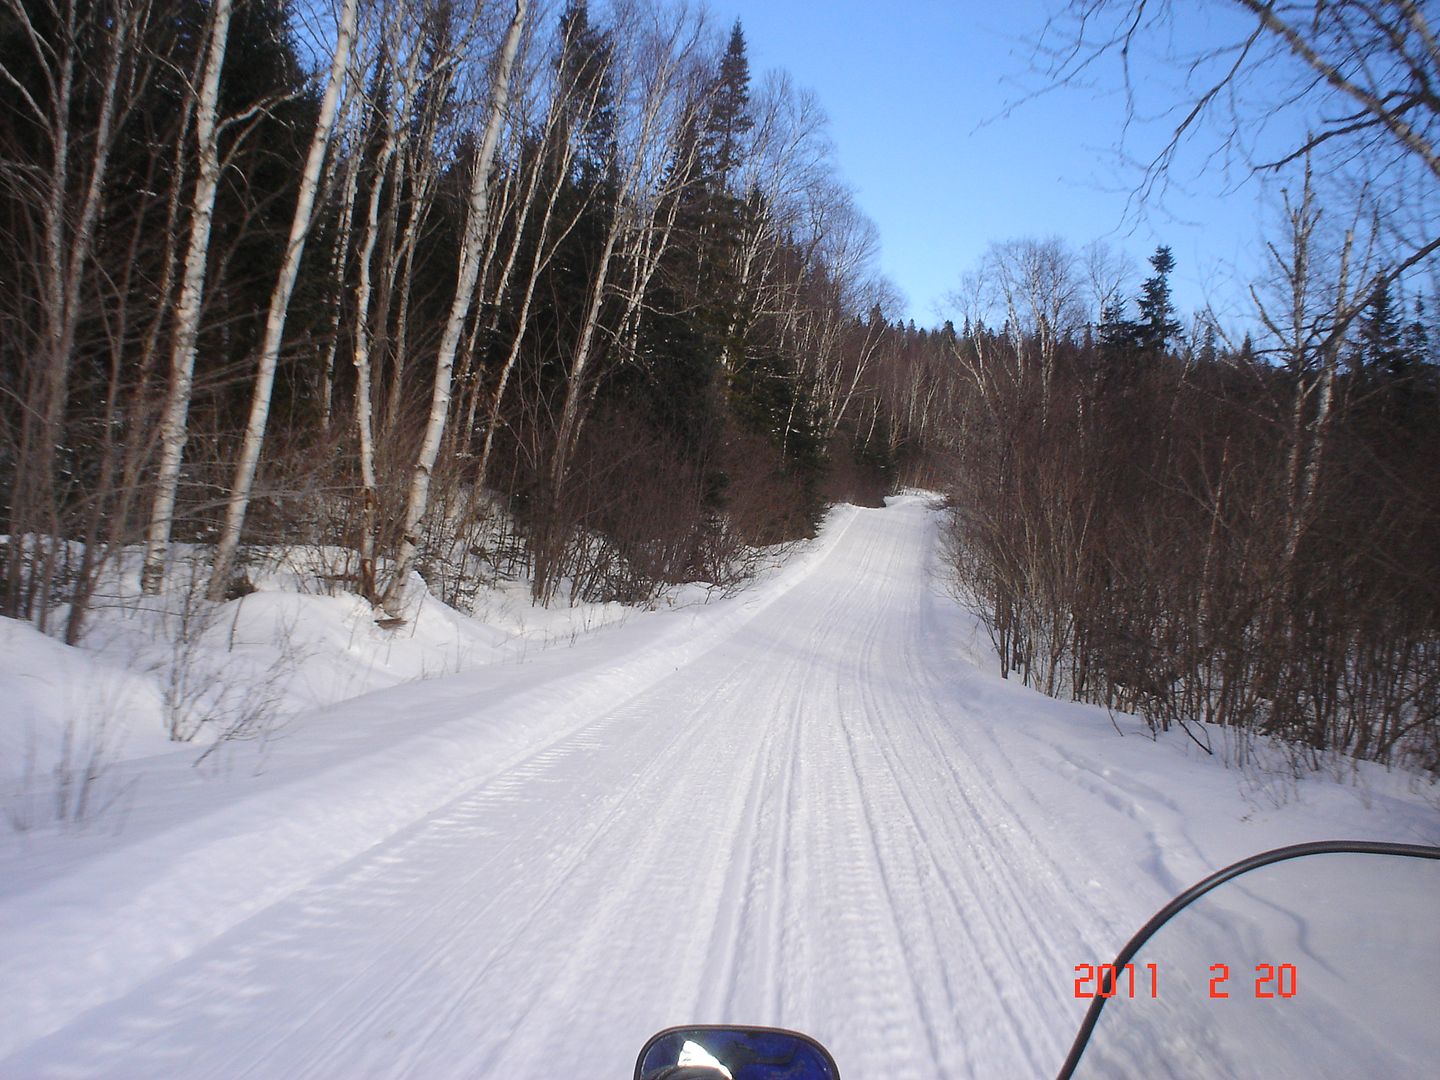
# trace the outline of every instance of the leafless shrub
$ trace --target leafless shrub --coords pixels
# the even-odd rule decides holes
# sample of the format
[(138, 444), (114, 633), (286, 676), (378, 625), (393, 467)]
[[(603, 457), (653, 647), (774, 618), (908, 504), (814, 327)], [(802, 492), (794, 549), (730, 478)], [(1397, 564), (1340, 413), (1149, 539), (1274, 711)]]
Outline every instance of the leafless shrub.
[[(191, 742), (202, 738), (209, 743), (196, 762), (205, 761), (226, 744), (247, 741), (265, 742), (277, 732), (283, 721), (281, 710), (286, 685), (305, 657), (295, 641), (293, 621), (275, 624), (271, 641), (242, 642), (236, 637), (245, 602), (243, 597), (226, 604), (210, 601), (205, 595), (205, 568), (193, 558), (173, 570), (161, 595), (164, 611), (160, 630), (163, 659), (156, 666), (168, 735), (175, 742)], [(248, 644), (273, 655), (257, 665), (235, 650)]]
[(562, 580), (571, 582), (571, 600), (645, 603), (666, 585), (695, 580), (719, 582), (730, 578), (736, 546), (717, 507), (707, 504), (704, 471), (698, 463), (686, 460), (678, 448), (622, 412), (612, 411), (591, 418), (573, 460), (572, 475), (561, 498), (552, 502), (555, 516), (532, 523), (531, 540), (542, 601), (553, 598)]
[(124, 812), (134, 791), (135, 779), (121, 780), (116, 777), (107, 719), (73, 718), (67, 721), (53, 763), (46, 769), (41, 763), (33, 732), (28, 742), (24, 764), (7, 799), (6, 816), (13, 832), (23, 834), (53, 822), (67, 828), (86, 829), (107, 818), (112, 819), (117, 831), (123, 824)]
[[(1305, 376), (1249, 360), (1196, 367), (1175, 356), (1156, 356), (1111, 385), (1095, 381), (1082, 350), (1056, 369), (1057, 400), (1042, 431), (1023, 375), (993, 391), (973, 416), (954, 489), (952, 563), (957, 579), (977, 602), (1003, 670), (1045, 691), (1140, 713), (1159, 731), (1178, 724), (1204, 743), (1201, 722), (1234, 730), (1221, 748), (1244, 766), (1256, 757), (1254, 738), (1279, 739), (1291, 771), (1322, 768), (1337, 754), (1433, 770), (1440, 722), (1436, 664), (1440, 627), (1436, 548), (1422, 539), (1440, 518), (1440, 491), (1424, 463), (1440, 452), (1432, 429), (1407, 429), (1403, 448), (1366, 413), (1381, 406), (1353, 377), (1337, 375), (1323, 461), (1311, 488), (1293, 486), (1293, 403)], [(1291, 509), (1303, 507), (1304, 534), (1296, 542)], [(1264, 768), (1278, 767), (1274, 750), (1265, 751)]]

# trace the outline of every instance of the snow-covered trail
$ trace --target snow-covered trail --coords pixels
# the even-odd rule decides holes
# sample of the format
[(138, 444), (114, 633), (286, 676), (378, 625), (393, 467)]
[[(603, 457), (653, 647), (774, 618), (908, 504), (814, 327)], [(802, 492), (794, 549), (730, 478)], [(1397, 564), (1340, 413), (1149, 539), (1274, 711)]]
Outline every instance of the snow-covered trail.
[[(1133, 759), (1175, 751), (1114, 736), (1104, 715), (1044, 701), (965, 664), (955, 646), (965, 621), (933, 581), (937, 527), (923, 500), (907, 499), (883, 511), (854, 511), (792, 586), (709, 648), (617, 707), (605, 710), (195, 949), (180, 949), (137, 985), (0, 1060), (0, 1076), (463, 1077), (626, 1076), (645, 1036), (671, 1023), (728, 1021), (789, 1026), (812, 1032), (832, 1049), (846, 1078), (1052, 1075), (1082, 1010), (1069, 996), (1074, 964), (1104, 959), (1167, 894), (1248, 846), (1228, 830), (1204, 838), (1181, 802), (1137, 771), (1111, 774), (1107, 749)], [(1236, 803), (1233, 774), (1190, 790), (1194, 804)], [(414, 688), (417, 710), (431, 687)]]

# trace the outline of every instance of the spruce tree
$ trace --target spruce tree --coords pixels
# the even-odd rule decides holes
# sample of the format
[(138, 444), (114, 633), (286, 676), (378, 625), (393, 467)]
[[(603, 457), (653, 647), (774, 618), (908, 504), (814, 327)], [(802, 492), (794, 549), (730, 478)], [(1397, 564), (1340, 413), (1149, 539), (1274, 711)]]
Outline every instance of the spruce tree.
[[(732, 184), (745, 155), (745, 136), (752, 126), (749, 99), (749, 68), (743, 33), (737, 20), (726, 49), (710, 81), (690, 103), (690, 119), (670, 165), (673, 175), (688, 173), (678, 195), (677, 238), (668, 249), (653, 285), (640, 331), (635, 362), (607, 389), (639, 409), (652, 425), (666, 432), (691, 460), (700, 461), (713, 457), (722, 424), (723, 397), (717, 377), (727, 345), (739, 352), (732, 339), (743, 336), (745, 326), (735, 265), (748, 204), (733, 193)], [(722, 485), (711, 485), (710, 496), (718, 499)]]
[(1402, 330), (1393, 308), (1388, 288), (1382, 285), (1359, 320), (1359, 345), (1362, 370), (1369, 376), (1377, 378), (1402, 378), (1407, 374), (1411, 365), (1411, 359), (1402, 339)]
[(750, 72), (745, 40), (741, 24), (737, 19), (732, 29), (725, 53), (721, 60), (712, 92), (711, 106), (707, 112), (702, 150), (702, 170), (721, 192), (729, 189), (733, 173), (744, 158), (744, 138), (754, 125), (750, 110), (749, 90)]
[(1151, 354), (1163, 354), (1170, 339), (1180, 332), (1181, 328), (1172, 302), (1168, 278), (1176, 265), (1169, 246), (1159, 245), (1148, 261), (1156, 273), (1143, 283), (1138, 303), (1141, 317), (1136, 324), (1136, 345), (1140, 351)]
[(1106, 360), (1111, 362), (1123, 359), (1131, 355), (1136, 347), (1138, 332), (1138, 325), (1125, 317), (1123, 302), (1112, 302), (1104, 307), (1101, 313), (1101, 319), (1096, 332), (1101, 353)]
[(1208, 365), (1215, 363), (1218, 357), (1218, 353), (1216, 337), (1216, 330), (1214, 324), (1206, 324), (1199, 358), (1201, 363)]
[[(738, 20), (732, 30), (726, 51), (692, 107), (691, 129), (679, 148), (672, 169), (694, 168), (681, 192), (676, 239), (663, 262), (644, 333), (653, 339), (641, 347), (659, 362), (680, 365), (707, 387), (727, 354), (733, 360), (743, 352), (747, 322), (738, 265), (742, 235), (761, 198), (756, 191), (742, 199), (731, 189), (748, 147), (745, 136), (753, 126), (749, 98), (749, 66), (743, 33)], [(699, 392), (690, 396), (698, 410), (710, 399)], [(684, 160), (692, 148), (695, 155), (693, 167)]]
[(576, 157), (582, 187), (613, 182), (617, 144), (616, 98), (612, 70), (613, 44), (609, 34), (592, 26), (586, 0), (568, 0), (560, 21), (562, 49), (560, 61), (560, 83), (565, 94), (571, 136), (577, 143)]
[(1435, 361), (1431, 354), (1431, 341), (1429, 329), (1427, 328), (1425, 304), (1422, 296), (1417, 296), (1414, 303), (1414, 319), (1404, 330), (1404, 347), (1414, 363), (1423, 366), (1434, 366)]

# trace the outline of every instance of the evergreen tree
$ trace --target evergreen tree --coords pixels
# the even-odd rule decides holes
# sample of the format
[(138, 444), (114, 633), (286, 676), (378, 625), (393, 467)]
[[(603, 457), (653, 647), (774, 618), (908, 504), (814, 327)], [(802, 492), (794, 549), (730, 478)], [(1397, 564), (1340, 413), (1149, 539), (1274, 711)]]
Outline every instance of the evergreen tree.
[(560, 63), (561, 92), (565, 94), (570, 136), (577, 142), (576, 159), (580, 182), (584, 186), (613, 181), (617, 150), (616, 103), (612, 67), (614, 47), (609, 34), (591, 25), (587, 0), (568, 0), (560, 21), (561, 50)]
[[(534, 315), (529, 345), (546, 356), (545, 378), (558, 373), (547, 362), (573, 350), (592, 282), (602, 256), (604, 240), (617, 209), (619, 183), (617, 175), (617, 101), (612, 70), (614, 46), (610, 33), (591, 24), (586, 0), (569, 0), (559, 20), (558, 88), (565, 114), (560, 138), (568, 142), (573, 152), (569, 175), (562, 178), (555, 219), (567, 223), (562, 241), (550, 263), (539, 293), (550, 298)], [(558, 155), (558, 148), (543, 147), (541, 152)]]
[[(737, 20), (715, 74), (690, 103), (688, 125), (670, 166), (672, 178), (690, 173), (678, 193), (677, 238), (668, 248), (647, 303), (634, 362), (606, 391), (640, 409), (651, 425), (664, 431), (691, 460), (704, 462), (715, 454), (725, 400), (717, 376), (728, 345), (741, 352), (734, 339), (743, 338), (745, 323), (735, 265), (748, 205), (731, 191), (731, 182), (744, 158), (746, 133), (753, 127), (749, 102), (749, 67), (743, 33)], [(710, 497), (719, 500), (722, 485), (710, 485)]]
[(1201, 363), (1209, 365), (1216, 362), (1218, 354), (1215, 325), (1207, 324), (1205, 328), (1199, 358)]
[(1176, 264), (1169, 246), (1159, 245), (1148, 261), (1156, 273), (1143, 283), (1138, 303), (1141, 318), (1135, 325), (1136, 334), (1135, 343), (1140, 351), (1152, 354), (1163, 354), (1170, 339), (1180, 332), (1181, 328), (1172, 301), (1168, 279)]
[[(752, 200), (736, 197), (729, 185), (745, 154), (745, 136), (752, 126), (749, 102), (749, 67), (743, 33), (737, 20), (715, 74), (690, 104), (689, 128), (677, 147), (671, 175), (694, 169), (678, 195), (677, 238), (666, 253), (642, 331), (641, 356), (654, 367), (649, 383), (676, 391), (676, 371), (687, 371), (694, 387), (680, 395), (688, 403), (682, 411), (684, 423), (707, 431), (715, 428), (702, 414), (719, 401), (709, 393), (723, 356), (741, 354), (747, 323), (737, 265), (742, 233), (753, 210)], [(668, 365), (672, 370), (659, 372), (659, 365)]]
[(1125, 318), (1123, 302), (1112, 302), (1103, 308), (1097, 331), (1098, 342), (1102, 356), (1111, 361), (1122, 359), (1131, 355), (1136, 346), (1138, 333), (1137, 324)]
[(745, 40), (738, 18), (732, 29), (727, 48), (721, 60), (706, 115), (701, 150), (701, 171), (717, 191), (728, 191), (734, 171), (744, 159), (744, 139), (753, 126), (749, 95), (750, 72)]
[(782, 354), (768, 350), (746, 360), (731, 376), (731, 398), (742, 427), (767, 438), (780, 453), (785, 471), (799, 481), (803, 514), (812, 530), (817, 524), (824, 505), (819, 487), (828, 465), (822, 421), (810, 390), (796, 372), (794, 362)]
[(734, 263), (748, 207), (746, 201), (731, 191), (732, 179), (746, 152), (745, 136), (753, 126), (749, 104), (749, 65), (743, 33), (737, 20), (704, 104), (697, 163), (698, 182), (691, 189), (686, 219), (700, 242), (696, 252), (702, 303), (707, 297), (715, 309), (711, 320), (722, 333), (734, 323), (739, 303)]
[(1408, 374), (1412, 361), (1402, 339), (1402, 329), (1394, 311), (1388, 288), (1382, 285), (1359, 320), (1359, 365), (1363, 373), (1373, 378), (1401, 378)]
[(1423, 366), (1435, 366), (1435, 360), (1431, 353), (1430, 333), (1426, 323), (1426, 312), (1423, 297), (1417, 296), (1414, 305), (1414, 319), (1404, 330), (1404, 347), (1414, 363)]
[(1238, 356), (1238, 360), (1242, 363), (1247, 364), (1252, 363), (1255, 359), (1255, 351), (1251, 334), (1247, 332), (1244, 337), (1242, 343)]

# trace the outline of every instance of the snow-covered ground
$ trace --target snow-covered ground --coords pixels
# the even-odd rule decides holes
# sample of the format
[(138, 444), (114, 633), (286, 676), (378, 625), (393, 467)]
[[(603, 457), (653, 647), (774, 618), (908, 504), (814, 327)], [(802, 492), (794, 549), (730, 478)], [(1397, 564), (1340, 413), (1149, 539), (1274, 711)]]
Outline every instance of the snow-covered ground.
[[(210, 768), (191, 768), (195, 754), (132, 739), (103, 773), (103, 811), (83, 830), (39, 825), (6, 836), (0, 859), (0, 1077), (624, 1076), (649, 1033), (677, 1022), (738, 1022), (799, 1027), (827, 1043), (847, 1077), (1044, 1076), (1058, 1068), (1086, 1004), (1073, 998), (1075, 964), (1104, 961), (1172, 894), (1218, 867), (1260, 849), (1330, 836), (1440, 843), (1436, 793), (1412, 778), (1365, 767), (1342, 783), (1320, 774), (1269, 791), (1174, 733), (1154, 741), (1136, 720), (1044, 698), (995, 676), (977, 627), (939, 581), (937, 518), (923, 497), (900, 497), (884, 510), (836, 509), (816, 543), (742, 596), (638, 615), (551, 649), (516, 652), (514, 632), (454, 629), (498, 661), (438, 678), (390, 686), (300, 714), (263, 747), (239, 743)], [(0, 710), (47, 716), (47, 693), (94, 698), (87, 710), (154, 692), (117, 662), (104, 679), (62, 647), (9, 623)], [(310, 658), (355, 654), (353, 639)], [(354, 616), (336, 599), (335, 627)]]

